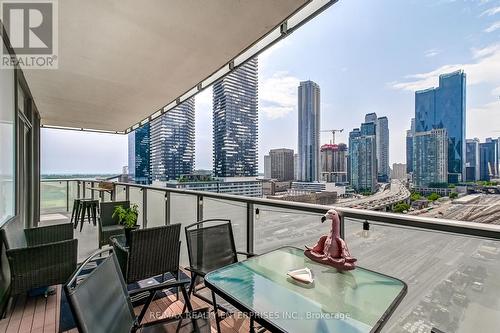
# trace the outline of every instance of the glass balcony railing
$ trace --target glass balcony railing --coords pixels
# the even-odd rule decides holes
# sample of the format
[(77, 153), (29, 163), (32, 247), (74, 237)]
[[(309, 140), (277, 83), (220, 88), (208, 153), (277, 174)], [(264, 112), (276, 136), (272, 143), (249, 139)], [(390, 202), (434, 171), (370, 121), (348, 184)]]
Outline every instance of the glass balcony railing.
[(69, 200), (68, 199), (68, 187), (70, 183), (74, 184), (73, 182), (61, 181), (41, 181), (40, 192), (40, 209), (42, 214), (69, 210), (67, 205)]
[[(383, 332), (428, 332), (434, 327), (446, 332), (494, 331), (500, 324), (500, 226), (420, 217), (346, 208), (337, 208), (342, 218), (342, 231), (352, 255), (357, 258), (359, 266), (401, 279), (408, 284), (408, 293), (384, 327)], [(133, 184), (115, 183), (113, 194), (104, 195), (104, 200), (129, 200), (140, 207), (139, 224), (146, 228), (181, 222), (183, 227), (202, 219), (231, 219), (237, 250), (263, 253), (281, 246), (290, 245), (302, 248), (307, 244), (314, 244), (319, 236), (329, 231), (329, 223), (321, 224), (321, 217), (330, 207), (326, 206), (190, 191), (143, 186)], [(42, 213), (65, 212), (71, 209), (73, 199), (81, 196), (99, 198), (99, 193), (91, 188), (98, 186), (97, 182), (77, 180), (41, 181), (41, 201)], [(182, 246), (181, 265), (187, 265), (187, 250)], [(184, 232), (181, 236), (184, 245)]]

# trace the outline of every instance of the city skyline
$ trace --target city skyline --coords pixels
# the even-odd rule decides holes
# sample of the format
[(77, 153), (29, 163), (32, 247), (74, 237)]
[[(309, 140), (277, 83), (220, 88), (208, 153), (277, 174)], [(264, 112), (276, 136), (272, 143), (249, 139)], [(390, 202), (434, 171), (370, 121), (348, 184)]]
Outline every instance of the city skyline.
[[(380, 5), (353, 0), (339, 3), (260, 56), (259, 91), (259, 172), (263, 172), (263, 155), (273, 147), (284, 147), (296, 150), (296, 140), (280, 133), (289, 133), (296, 128), (296, 87), (301, 80), (312, 79), (322, 86), (323, 111), (321, 120), (324, 128), (345, 128), (345, 133), (338, 135), (337, 142), (347, 142), (347, 130), (355, 127), (362, 115), (371, 112), (386, 114), (391, 122), (390, 164), (405, 162), (405, 135), (413, 110), (414, 91), (438, 85), (438, 75), (462, 68), (468, 74), (467, 119), (466, 138), (477, 137), (481, 139), (498, 136), (500, 104), (498, 100), (500, 80), (497, 74), (500, 70), (500, 48), (498, 41), (498, 31), (485, 32), (498, 19), (500, 14), (482, 14), (493, 7), (492, 2), (434, 1), (406, 2), (386, 1), (394, 11), (383, 11)], [(42, 170), (47, 173), (69, 170), (103, 172), (117, 172), (126, 164), (127, 154), (126, 138), (118, 136), (42, 129)], [(211, 87), (196, 96), (196, 169), (212, 169), (211, 138)], [(84, 161), (76, 163), (67, 157), (90, 156)], [(328, 143), (331, 136), (322, 132), (321, 143)], [(68, 141), (80, 143), (78, 155)], [(424, 16), (427, 23), (424, 27), (420, 23)], [(336, 35), (330, 31), (347, 31)], [(406, 36), (412, 36), (411, 41), (405, 41)], [(377, 66), (373, 66), (373, 59), (377, 59)], [(96, 146), (92, 142), (106, 142)], [(383, 20), (384, 25), (376, 24)]]

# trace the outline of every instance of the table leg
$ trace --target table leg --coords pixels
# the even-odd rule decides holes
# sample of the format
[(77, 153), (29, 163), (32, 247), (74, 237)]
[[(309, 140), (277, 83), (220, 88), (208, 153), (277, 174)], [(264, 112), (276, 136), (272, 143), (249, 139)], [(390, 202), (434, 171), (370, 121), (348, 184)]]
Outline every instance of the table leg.
[(220, 321), (218, 313), (217, 303), (216, 300), (216, 296), (214, 292), (212, 290), (212, 298), (214, 310), (215, 321), (216, 323), (217, 332), (220, 333), (221, 333), (220, 326)]

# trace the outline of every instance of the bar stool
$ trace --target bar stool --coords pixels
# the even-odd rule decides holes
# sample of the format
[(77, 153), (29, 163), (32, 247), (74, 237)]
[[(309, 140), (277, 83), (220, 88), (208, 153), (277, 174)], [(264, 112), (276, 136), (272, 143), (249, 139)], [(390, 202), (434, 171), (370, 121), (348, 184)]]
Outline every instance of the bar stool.
[[(87, 200), (83, 200), (80, 202), (81, 210), (80, 228), (80, 232), (82, 231), (84, 222), (85, 220), (85, 214), (87, 214), (88, 222), (91, 223), (93, 223), (95, 227), (97, 224), (97, 215), (99, 211), (99, 200), (95, 199), (91, 199)], [(92, 218), (92, 222), (91, 221)]]
[(92, 200), (89, 198), (76, 198), (74, 200), (71, 218), (70, 223), (74, 223), (74, 228), (76, 229), (77, 227), (81, 211), (82, 205), (82, 201), (88, 200)]

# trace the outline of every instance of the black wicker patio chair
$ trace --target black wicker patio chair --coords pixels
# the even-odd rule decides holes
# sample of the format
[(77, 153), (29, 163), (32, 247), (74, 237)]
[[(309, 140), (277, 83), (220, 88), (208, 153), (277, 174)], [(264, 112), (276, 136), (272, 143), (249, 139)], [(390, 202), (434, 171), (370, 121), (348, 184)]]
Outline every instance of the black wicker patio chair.
[(113, 215), (115, 207), (120, 206), (126, 209), (130, 207), (130, 201), (112, 201), (110, 202), (100, 202), (100, 213), (98, 225), (98, 239), (99, 249), (106, 245), (110, 245), (110, 237), (124, 234), (124, 229), (122, 225), (120, 225), (118, 217), (113, 218)]
[(2, 240), (5, 247), (10, 269), (11, 278), (10, 291), (12, 296), (21, 294), (35, 288), (48, 287), (54, 285), (65, 283), (77, 266), (77, 240), (73, 238), (73, 228), (71, 223), (67, 223), (26, 229), (17, 221), (13, 221), (5, 225), (1, 230)]
[(181, 228), (181, 224), (172, 224), (172, 225), (135, 230), (130, 233), (130, 244), (126, 245), (124, 236), (111, 237), (111, 241), (122, 271), (125, 280), (128, 284), (167, 273), (171, 273), (174, 277), (179, 278), (180, 235)]
[(187, 248), (190, 266), (185, 268), (191, 272), (191, 280), (189, 293), (216, 307), (224, 312), (225, 316), (219, 317), (218, 312), (214, 307), (216, 323), (218, 332), (220, 332), (220, 322), (226, 316), (230, 314), (229, 310), (217, 303), (215, 293), (211, 292), (211, 300), (197, 292), (206, 287), (197, 287), (196, 282), (198, 278), (202, 278), (208, 273), (219, 268), (238, 262), (238, 255), (243, 255), (249, 257), (254, 256), (254, 254), (245, 252), (237, 251), (236, 248), (232, 228), (231, 221), (222, 219), (209, 219), (192, 224), (185, 227)]
[[(185, 286), (189, 283), (189, 280), (168, 282), (158, 285), (150, 286), (134, 292), (146, 292), (151, 295), (138, 316), (136, 316), (130, 299), (132, 293), (128, 294), (126, 285), (120, 270), (118, 262), (114, 253), (107, 257), (90, 273), (83, 278), (79, 277), (86, 264), (108, 250), (100, 250), (88, 258), (72, 276), (64, 289), (79, 332), (84, 333), (117, 333), (136, 332), (149, 333), (172, 332), (211, 332), (207, 308), (193, 311)], [(143, 318), (147, 311), (156, 291), (179, 286), (184, 297), (184, 301), (189, 311), (178, 315), (141, 324)]]

